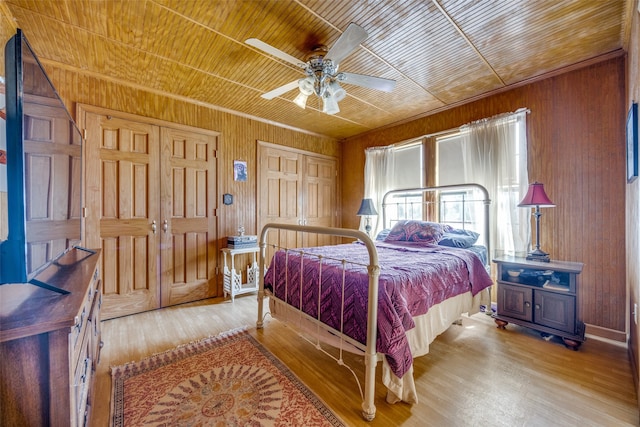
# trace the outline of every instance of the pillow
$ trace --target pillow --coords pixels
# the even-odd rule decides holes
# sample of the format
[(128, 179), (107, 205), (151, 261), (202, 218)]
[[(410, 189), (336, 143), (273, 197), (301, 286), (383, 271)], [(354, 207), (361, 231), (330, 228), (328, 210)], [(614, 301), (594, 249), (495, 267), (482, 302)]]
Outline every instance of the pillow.
[(376, 236), (376, 240), (380, 241), (384, 241), (390, 232), (392, 230), (388, 229), (383, 229), (383, 230), (379, 232), (380, 233)]
[(479, 236), (479, 234), (473, 231), (468, 230), (456, 229), (452, 229), (449, 231), (444, 233), (442, 238), (441, 238), (438, 243), (440, 245), (461, 248), (469, 248), (475, 244)]
[(388, 242), (399, 241), (404, 241), (436, 244), (442, 237), (445, 231), (451, 230), (449, 226), (432, 222), (412, 220), (404, 220), (396, 223), (387, 236), (384, 241)]

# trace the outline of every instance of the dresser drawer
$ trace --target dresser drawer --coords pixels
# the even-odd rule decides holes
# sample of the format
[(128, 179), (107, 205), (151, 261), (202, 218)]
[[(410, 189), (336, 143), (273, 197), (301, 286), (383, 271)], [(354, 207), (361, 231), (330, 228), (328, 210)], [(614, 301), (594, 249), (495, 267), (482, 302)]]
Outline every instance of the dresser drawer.
[(90, 340), (90, 351), (89, 355), (93, 362), (92, 369), (95, 371), (100, 358), (100, 351), (102, 346), (101, 335), (101, 321), (100, 310), (102, 302), (102, 297), (100, 290), (101, 283), (99, 279), (97, 282), (97, 291), (94, 299), (92, 308), (89, 315), (88, 324)]
[(69, 339), (71, 361), (76, 361), (80, 357), (81, 345), (87, 332), (91, 332), (87, 330), (95, 300), (101, 295), (97, 285), (99, 281), (97, 275), (97, 268), (92, 277), (91, 283), (88, 287), (81, 310), (74, 318), (74, 325), (70, 332), (70, 341)]
[(70, 394), (71, 398), (72, 410), (71, 416), (76, 419), (72, 425), (81, 426), (85, 426), (85, 414), (87, 410), (87, 399), (93, 373), (93, 367), (91, 358), (89, 357), (90, 353), (91, 341), (89, 336), (86, 336), (80, 348), (81, 349), (76, 367), (72, 377)]

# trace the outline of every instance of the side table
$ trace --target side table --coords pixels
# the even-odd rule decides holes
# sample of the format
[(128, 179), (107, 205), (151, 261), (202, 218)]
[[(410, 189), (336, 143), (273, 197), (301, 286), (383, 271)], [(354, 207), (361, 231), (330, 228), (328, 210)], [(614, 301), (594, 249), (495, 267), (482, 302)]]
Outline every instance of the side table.
[(583, 263), (562, 261), (540, 262), (513, 257), (500, 257), (493, 260), (497, 267), (497, 285), (498, 289), (497, 312), (494, 319), (499, 328), (504, 329), (508, 322), (531, 328), (548, 335), (555, 335), (561, 337), (568, 348), (576, 351), (584, 341), (585, 327), (578, 315), (578, 300), (579, 276), (583, 267)]
[[(233, 302), (234, 296), (250, 292), (258, 291), (258, 275), (259, 267), (257, 261), (257, 254), (259, 250), (258, 245), (242, 248), (221, 248), (224, 259), (224, 271), (223, 269), (224, 279), (223, 286), (224, 296), (230, 295)], [(246, 273), (247, 275), (247, 283), (242, 283), (242, 270), (236, 270), (234, 257), (238, 254), (249, 254), (253, 254), (252, 261), (247, 267)], [(228, 255), (230, 259), (230, 268), (227, 259)]]

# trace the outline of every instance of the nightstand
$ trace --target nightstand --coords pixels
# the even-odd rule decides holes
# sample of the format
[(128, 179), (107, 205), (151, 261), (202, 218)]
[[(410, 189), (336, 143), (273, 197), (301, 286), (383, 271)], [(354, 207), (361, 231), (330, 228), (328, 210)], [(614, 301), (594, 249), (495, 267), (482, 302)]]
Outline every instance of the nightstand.
[(561, 337), (568, 348), (576, 351), (584, 340), (585, 327), (578, 317), (577, 309), (578, 305), (577, 300), (578, 279), (583, 267), (582, 263), (561, 261), (537, 262), (515, 257), (500, 257), (492, 260), (497, 266), (497, 312), (493, 318), (500, 329), (504, 329), (508, 322), (531, 328), (542, 333)]
[[(233, 302), (234, 296), (250, 292), (258, 291), (258, 274), (259, 268), (256, 257), (260, 247), (256, 245), (254, 246), (239, 248), (222, 248), (224, 259), (224, 278), (223, 289), (225, 298), (229, 294)], [(249, 254), (253, 254), (252, 261), (247, 267), (247, 283), (242, 283), (242, 272), (235, 269), (235, 255), (240, 254)], [(227, 263), (227, 256), (230, 256), (230, 269)]]

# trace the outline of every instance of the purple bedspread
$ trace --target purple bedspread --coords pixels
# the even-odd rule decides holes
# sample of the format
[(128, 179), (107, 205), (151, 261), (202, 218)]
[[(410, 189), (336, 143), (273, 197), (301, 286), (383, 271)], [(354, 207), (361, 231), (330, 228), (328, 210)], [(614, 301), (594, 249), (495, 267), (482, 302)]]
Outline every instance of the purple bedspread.
[[(411, 366), (412, 358), (405, 332), (415, 327), (412, 317), (425, 314), (431, 307), (451, 297), (470, 291), (474, 295), (493, 284), (477, 254), (467, 250), (434, 245), (414, 244), (406, 242), (399, 244), (376, 242), (380, 268), (377, 332), (377, 351), (386, 355), (392, 372), (400, 379)], [(277, 251), (265, 276), (265, 288), (270, 289), (276, 296), (299, 309), (301, 305), (304, 312), (317, 319), (320, 305), (320, 320), (363, 344), (366, 342), (366, 329), (368, 290), (368, 277), (365, 265), (369, 262), (368, 252), (362, 243), (353, 243), (333, 246), (316, 247), (301, 249), (307, 254), (303, 258), (297, 251)], [(344, 299), (345, 303), (343, 327), (340, 327), (343, 271), (342, 262), (334, 259), (347, 259), (360, 265), (347, 263), (348, 271), (345, 275)], [(318, 297), (319, 266), (318, 257), (306, 253), (332, 258), (322, 258), (321, 268), (322, 286)], [(299, 268), (303, 263), (303, 275)]]

